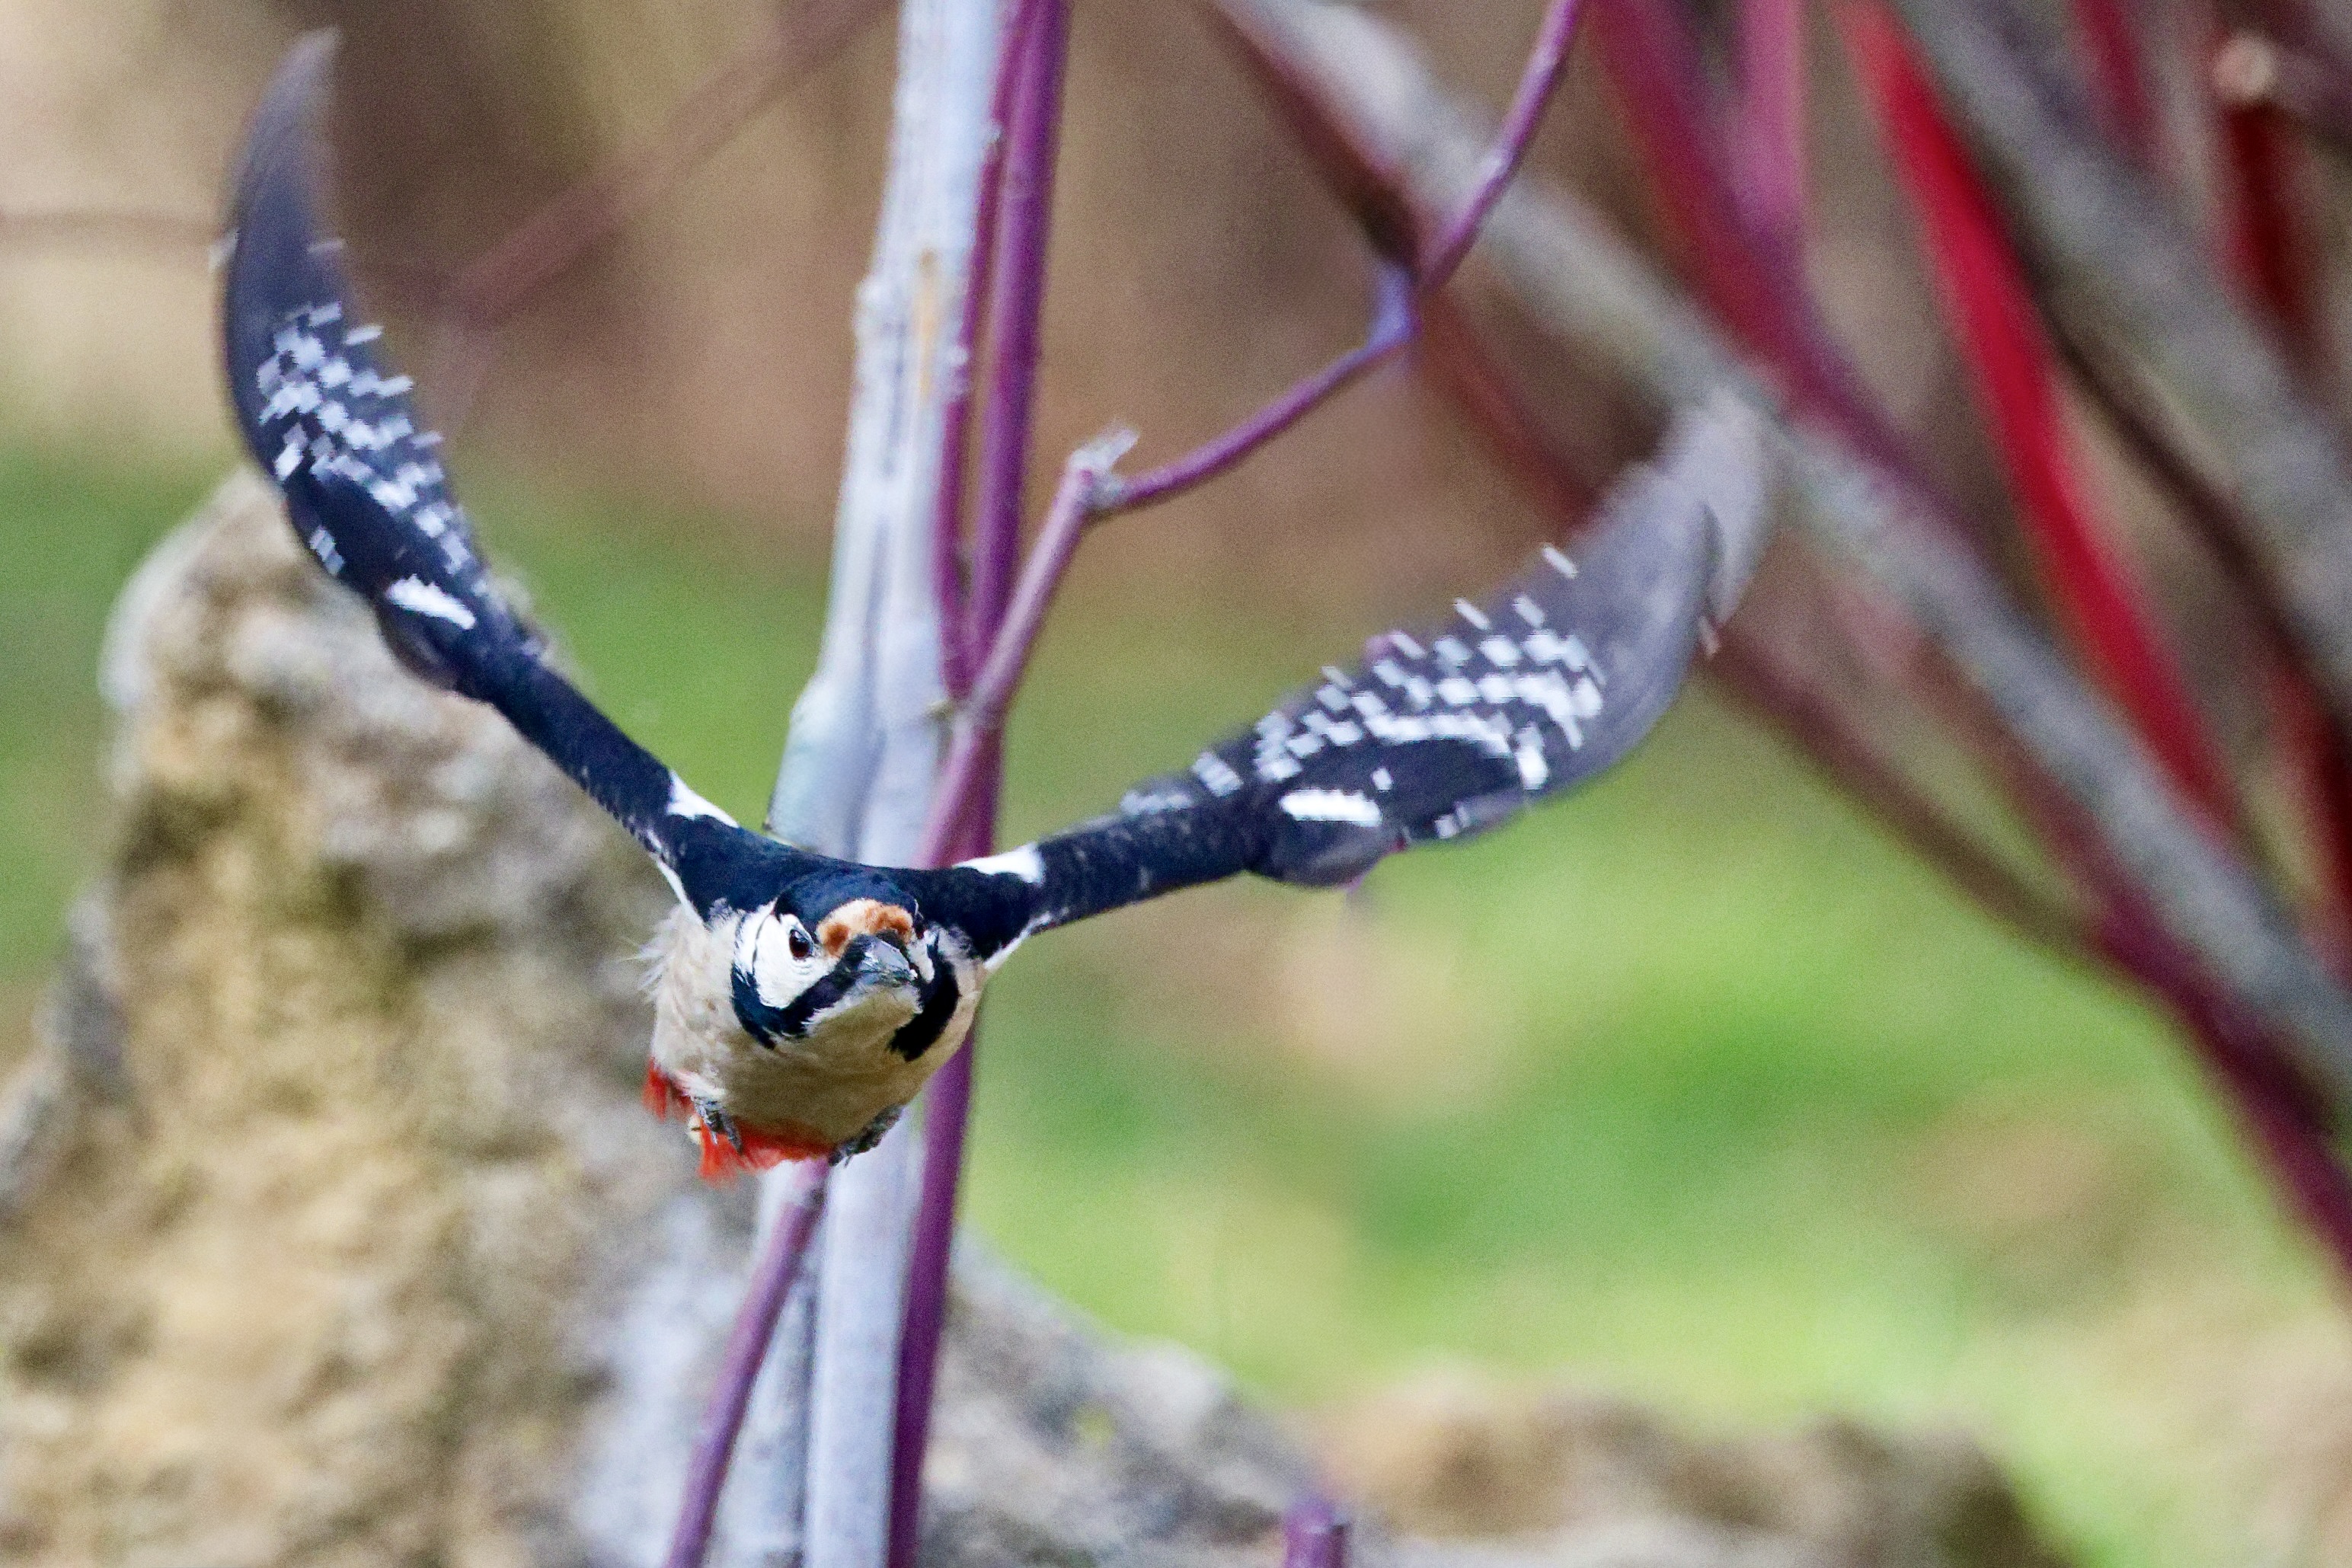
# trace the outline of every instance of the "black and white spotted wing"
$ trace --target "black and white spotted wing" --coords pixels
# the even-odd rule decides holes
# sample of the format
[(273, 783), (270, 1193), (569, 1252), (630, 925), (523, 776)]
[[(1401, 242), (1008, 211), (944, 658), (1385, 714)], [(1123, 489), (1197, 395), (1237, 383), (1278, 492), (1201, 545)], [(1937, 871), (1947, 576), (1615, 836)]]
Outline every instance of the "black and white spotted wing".
[(223, 267), (223, 329), (227, 385), (242, 438), (281, 490), (294, 530), (324, 570), (370, 604), (394, 654), (428, 681), (496, 706), (652, 852), (698, 910), (754, 907), (796, 870), (824, 863), (743, 831), (630, 739), (541, 660), (541, 644), (493, 585), (439, 461), (439, 438), (420, 424), (408, 378), (394, 371), (382, 350), (380, 329), (355, 314), (337, 241), (320, 220), (320, 154), (314, 120), (328, 89), (335, 40), (324, 32), (304, 38), (289, 55), (257, 107), (236, 183)]
[(1477, 603), (1460, 600), (1447, 622), (1423, 633), (1392, 632), (1373, 640), (1359, 667), (1325, 669), (1321, 681), (1290, 697), (1249, 731), (1202, 755), (1186, 773), (1130, 793), (1122, 809), (1146, 812), (1186, 797), (1250, 794), (1266, 815), (1265, 841), (1252, 872), (1309, 886), (1349, 881), (1396, 849), (1477, 834), (1615, 764), (1646, 735), (1677, 693), (1704, 628), (1718, 549), (1715, 519), (1704, 506), (1645, 472), (1622, 488), (1575, 558), (1549, 546), (1522, 575)]
[(1353, 880), (1387, 854), (1417, 843), (1473, 836), (1612, 765), (1646, 735), (1677, 692), (1710, 616), (1728, 612), (1759, 539), (1761, 497), (1749, 483), (1732, 541), (1706, 490), (1673, 467), (1712, 465), (1721, 455), (1687, 438), (1671, 449), (1666, 468), (1637, 470), (1616, 488), (1575, 558), (1550, 548), (1517, 579), (1429, 632), (1378, 637), (1355, 669), (1331, 667), (1245, 732), (1202, 754), (1189, 769), (1130, 789), (1118, 812), (989, 862), (996, 883), (1015, 873), (1031, 884), (1026, 929), (1036, 930), (1244, 871), (1297, 884), (1328, 885)]

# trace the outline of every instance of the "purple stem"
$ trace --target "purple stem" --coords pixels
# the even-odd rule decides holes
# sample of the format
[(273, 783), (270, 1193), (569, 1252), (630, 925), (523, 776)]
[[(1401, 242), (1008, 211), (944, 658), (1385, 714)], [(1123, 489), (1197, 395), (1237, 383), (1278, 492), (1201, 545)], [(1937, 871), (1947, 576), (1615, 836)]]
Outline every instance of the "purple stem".
[(1156, 504), (1227, 472), (1409, 343), (1415, 332), (1414, 298), (1444, 287), (1465, 257), (1479, 230), (1519, 167), (1565, 68), (1582, 7), (1580, 0), (1552, 0), (1504, 121), (1482, 162), (1476, 186), (1434, 249), (1409, 274), (1386, 267), (1380, 277), (1374, 319), (1364, 343), (1300, 382), (1234, 427), (1188, 454), (1131, 480), (1110, 478), (1097, 495), (1094, 514), (1105, 516)]
[(950, 698), (960, 702), (969, 690), (982, 646), (973, 627), (963, 570), (963, 495), (974, 369), (991, 295), (1009, 124), (1028, 57), (1025, 46), (1045, 0), (1016, 0), (1003, 39), (989, 113), (989, 138), (979, 175), (971, 260), (956, 340), (948, 358), (950, 380), (944, 407), (935, 521), (934, 570), (941, 631), (943, 683)]
[[(995, 191), (979, 214), (993, 243), (973, 264), (988, 268), (986, 318), (992, 339), (992, 360), (981, 434), (973, 580), (960, 635), (968, 651), (986, 645), (992, 653), (970, 695), (983, 698), (994, 674), (1018, 553), (1024, 472), (1032, 440), (1055, 166), (1058, 148), (1068, 36), (1067, 0), (1026, 0), (1005, 45), (1013, 94), (1004, 111)], [(898, 1349), (887, 1559), (891, 1568), (913, 1568), (919, 1550), (922, 1476), (940, 1342), (945, 1318), (954, 1218), (969, 1113), (976, 1040), (971, 1040), (936, 1080), (925, 1107), (923, 1175)], [(933, 791), (933, 813), (919, 850), (919, 863), (941, 864), (961, 843), (984, 849), (992, 837), (1000, 767), (992, 732), (972, 744), (960, 727), (957, 747)], [(961, 459), (958, 455), (941, 471), (961, 488)], [(991, 700), (999, 713), (1011, 694), (1008, 685)], [(952, 508), (954, 493), (943, 483), (941, 506)], [(968, 352), (979, 335), (975, 321), (965, 345)], [(968, 295), (979, 298), (982, 281), (976, 277)], [(941, 530), (941, 545), (952, 543), (952, 527)]]
[(1117, 443), (1097, 442), (1081, 449), (1069, 459), (1040, 536), (1027, 557), (1012, 604), (992, 643), (990, 654), (959, 715), (948, 759), (936, 787), (918, 855), (927, 863), (938, 863), (953, 839), (966, 797), (976, 787), (995, 750), (994, 743), (1049, 606), (1086, 528), (1096, 517), (1092, 499), (1116, 455)]
[(1744, 0), (1738, 17), (1740, 73), (1737, 130), (1731, 152), (1738, 172), (1738, 193), (1753, 225), (1773, 242), (1787, 265), (1801, 265), (1806, 227), (1804, 0)]
[(1023, 53), (1017, 89), (1006, 127), (1000, 207), (987, 319), (992, 335), (990, 381), (982, 410), (976, 503), (976, 553), (968, 621), (972, 646), (987, 646), (1004, 613), (1014, 576), (1026, 469), (1032, 441), (1053, 191), (1068, 30), (1067, 0), (1042, 0)]
[[(936, 579), (943, 612), (965, 610), (944, 639), (948, 686), (961, 696), (960, 720), (917, 856), (920, 864), (942, 864), (956, 849), (984, 850), (992, 835), (1001, 726), (1051, 603), (1087, 527), (1106, 515), (1155, 504), (1226, 472), (1412, 340), (1415, 293), (1443, 285), (1455, 268), (1522, 159), (1565, 66), (1580, 0), (1554, 0), (1476, 191), (1419, 277), (1385, 267), (1367, 340), (1193, 453), (1127, 483), (1110, 473), (1128, 438), (1097, 440), (1072, 455), (1039, 537), (1015, 578), (1024, 484), (1032, 439), (1055, 162), (1067, 45), (1067, 0), (1018, 0), (994, 108), (1005, 131), (984, 164), (972, 278), (960, 330), (965, 378), (950, 396), (942, 456)], [(920, 1491), (975, 1052), (970, 1042), (933, 1083), (926, 1106), (924, 1176), (900, 1344), (894, 1441), (889, 1568), (913, 1568), (919, 1543)], [(979, 340), (982, 294), (993, 355), (982, 419), (974, 567), (970, 596), (963, 595), (955, 565), (971, 354)], [(1345, 1526), (1325, 1506), (1311, 1558), (1293, 1557), (1293, 1568), (1345, 1568)], [(984, 644), (986, 662), (972, 674), (971, 653)]]
[(1237, 425), (1185, 455), (1129, 480), (1108, 475), (1097, 490), (1091, 510), (1097, 515), (1133, 510), (1155, 504), (1229, 471), (1265, 444), (1290, 429), (1317, 406), (1407, 345), (1414, 335), (1416, 279), (1402, 267), (1383, 263), (1378, 277), (1378, 298), (1372, 324), (1363, 343), (1301, 382)]
[(1294, 1502), (1285, 1515), (1283, 1568), (1348, 1568), (1349, 1523), (1346, 1516), (1325, 1498), (1311, 1492)]
[(756, 1379), (825, 1199), (827, 1166), (813, 1166), (784, 1210), (777, 1216), (727, 1343), (714, 1394), (692, 1455), (666, 1568), (698, 1568), (704, 1560), (734, 1447)]
[[(936, 1378), (937, 1354), (945, 1324), (956, 1206), (973, 1090), (978, 1030), (976, 1022), (962, 1049), (933, 1079), (926, 1093), (924, 1158), (916, 1231), (908, 1262), (909, 1288), (902, 1319), (898, 1374), (896, 1385), (888, 1559), (891, 1568), (911, 1568), (919, 1551), (922, 1471)], [(954, 842), (957, 853), (983, 854), (991, 848), (999, 775), (991, 768), (966, 831)]]
[(1480, 227), (1521, 162), (1565, 69), (1581, 8), (1580, 0), (1553, 0), (1533, 47), (1511, 105), (1483, 162), (1475, 191), (1422, 267), (1423, 287), (1433, 289), (1447, 281), (1469, 250)]

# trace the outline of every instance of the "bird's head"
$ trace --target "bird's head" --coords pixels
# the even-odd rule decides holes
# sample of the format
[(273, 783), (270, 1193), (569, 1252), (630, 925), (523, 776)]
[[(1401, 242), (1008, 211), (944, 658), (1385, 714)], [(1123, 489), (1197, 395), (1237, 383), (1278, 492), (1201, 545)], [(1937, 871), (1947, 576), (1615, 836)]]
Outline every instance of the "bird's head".
[(657, 1113), (683, 1116), (700, 1146), (706, 1177), (854, 1149), (876, 1136), (950, 1051), (934, 1049), (911, 1061), (892, 1049), (897, 1036), (919, 1012), (937, 962), (918, 912), (883, 889), (829, 878), (814, 885), (788, 888), (772, 902), (749, 913), (720, 912), (707, 921), (680, 907), (656, 939), (656, 1021), (646, 1087), (647, 1102)]

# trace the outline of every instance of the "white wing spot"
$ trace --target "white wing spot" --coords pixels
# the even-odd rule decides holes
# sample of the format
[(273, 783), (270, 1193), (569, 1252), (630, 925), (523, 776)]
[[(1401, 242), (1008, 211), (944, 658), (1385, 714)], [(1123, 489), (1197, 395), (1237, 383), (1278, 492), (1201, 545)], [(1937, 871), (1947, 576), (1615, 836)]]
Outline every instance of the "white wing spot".
[(1041, 855), (1035, 845), (1027, 845), (1008, 852), (960, 862), (963, 868), (988, 874), (1013, 876), (1032, 886), (1043, 886), (1046, 875)]
[(1465, 600), (1456, 599), (1455, 609), (1461, 618), (1480, 632), (1491, 631), (1491, 622), (1480, 610)]
[(673, 773), (671, 777), (671, 787), (667, 810), (669, 815), (681, 818), (715, 820), (733, 828), (739, 825), (728, 812), (701, 796)]
[(1555, 547), (1546, 545), (1542, 551), (1544, 558), (1562, 577), (1573, 580), (1578, 575), (1576, 567), (1568, 556)]
[(1383, 818), (1378, 806), (1366, 796), (1351, 791), (1310, 789), (1289, 792), (1278, 801), (1282, 810), (1297, 821), (1345, 822), (1370, 827), (1381, 826)]
[(394, 604), (410, 612), (445, 621), (464, 630), (471, 630), (477, 623), (476, 615), (466, 604), (439, 587), (415, 577), (407, 577), (395, 581), (385, 590), (384, 597)]
[(1524, 788), (1531, 793), (1540, 790), (1549, 776), (1549, 769), (1539, 748), (1529, 747), (1517, 749), (1516, 757)]
[(1213, 794), (1221, 798), (1232, 795), (1242, 787), (1243, 780), (1237, 772), (1222, 758), (1212, 751), (1202, 755), (1194, 763), (1192, 771)]

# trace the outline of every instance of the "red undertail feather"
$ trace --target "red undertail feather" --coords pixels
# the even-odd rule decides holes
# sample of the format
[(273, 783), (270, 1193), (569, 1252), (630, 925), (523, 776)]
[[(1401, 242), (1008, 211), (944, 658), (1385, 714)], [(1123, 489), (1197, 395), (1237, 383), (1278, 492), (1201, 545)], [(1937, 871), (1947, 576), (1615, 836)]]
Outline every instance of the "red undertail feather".
[(717, 1133), (701, 1119), (688, 1095), (657, 1065), (649, 1061), (643, 1090), (644, 1103), (657, 1118), (684, 1120), (699, 1151), (698, 1176), (705, 1181), (720, 1186), (741, 1175), (767, 1170), (785, 1162), (823, 1158), (832, 1154), (833, 1145), (808, 1129), (790, 1125), (780, 1130), (763, 1130), (737, 1123), (735, 1140)]

